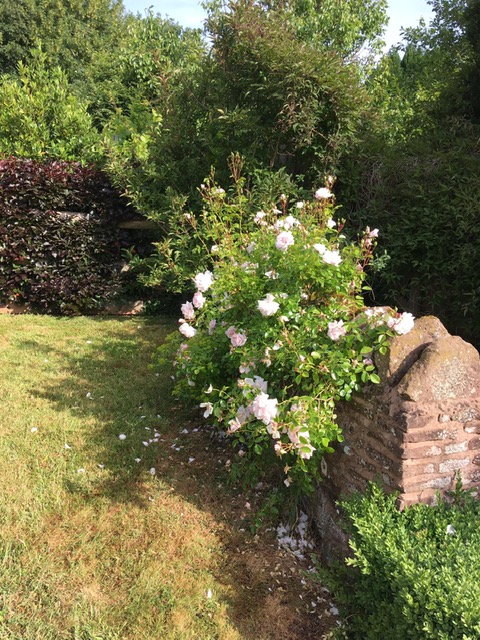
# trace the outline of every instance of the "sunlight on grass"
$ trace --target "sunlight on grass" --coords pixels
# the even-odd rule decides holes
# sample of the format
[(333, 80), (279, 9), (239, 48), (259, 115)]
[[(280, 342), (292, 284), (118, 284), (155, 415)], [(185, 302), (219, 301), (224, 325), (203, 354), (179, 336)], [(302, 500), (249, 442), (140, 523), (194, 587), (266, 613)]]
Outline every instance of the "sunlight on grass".
[[(115, 320), (21, 316), (0, 318), (1, 405), (0, 436), (1, 511), (0, 530), (0, 638), (18, 640), (100, 639), (104, 640), (241, 638), (228, 621), (225, 597), (231, 587), (220, 585), (213, 575), (222, 559), (214, 517), (179, 495), (167, 478), (149, 472), (170, 455), (170, 446), (162, 446), (168, 431), (169, 395), (164, 383), (147, 367), (152, 351), (172, 328), (170, 321), (146, 319)], [(158, 443), (143, 444), (158, 434)]]

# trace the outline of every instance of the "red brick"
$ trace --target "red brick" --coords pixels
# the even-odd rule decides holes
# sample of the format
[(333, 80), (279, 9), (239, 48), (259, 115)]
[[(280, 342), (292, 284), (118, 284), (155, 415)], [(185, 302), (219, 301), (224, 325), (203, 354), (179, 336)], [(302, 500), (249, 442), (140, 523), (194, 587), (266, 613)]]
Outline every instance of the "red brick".
[(448, 489), (452, 486), (452, 474), (447, 475), (431, 476), (426, 475), (404, 478), (403, 483), (403, 487), (405, 492), (419, 491), (431, 489), (437, 490)]
[(407, 443), (402, 454), (402, 459), (418, 459), (435, 457), (444, 454), (443, 447), (439, 445), (439, 441), (429, 441), (431, 442), (413, 443)]
[(433, 428), (430, 426), (426, 428), (407, 432), (405, 436), (405, 441), (414, 443), (419, 442), (423, 442), (445, 440), (456, 440), (460, 429), (454, 427), (455, 423), (450, 423), (449, 425), (442, 428)]

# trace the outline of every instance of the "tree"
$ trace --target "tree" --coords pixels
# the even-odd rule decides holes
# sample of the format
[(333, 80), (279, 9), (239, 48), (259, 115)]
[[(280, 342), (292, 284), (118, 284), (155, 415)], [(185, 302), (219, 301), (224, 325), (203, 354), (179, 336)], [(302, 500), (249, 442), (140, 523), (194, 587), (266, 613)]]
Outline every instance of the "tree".
[[(318, 48), (333, 50), (343, 58), (352, 60), (360, 54), (364, 56), (370, 52), (379, 52), (383, 44), (381, 37), (388, 19), (386, 0), (256, 0), (249, 5), (262, 7), (268, 15), (282, 14), (282, 19), (290, 25), (299, 41), (306, 42)], [(226, 9), (216, 0), (205, 3), (209, 12), (210, 26), (215, 18), (235, 11), (237, 3), (233, 0), (227, 3)]]
[(26, 65), (20, 62), (18, 66), (18, 77), (3, 76), (0, 81), (0, 154), (35, 159), (90, 160), (98, 159), (100, 138), (87, 111), (87, 106), (74, 95), (65, 72), (58, 67), (49, 70), (46, 64), (46, 54), (40, 50), (36, 50), (30, 63)]
[(85, 67), (91, 64), (97, 54), (107, 50), (112, 55), (122, 38), (125, 16), (122, 0), (2, 0), (0, 11), (0, 71), (13, 73), (20, 61), (27, 62), (30, 58), (30, 49), (40, 42), (51, 67), (59, 66), (66, 72), (71, 80), (81, 79), (85, 72)]
[(29, 56), (30, 49), (34, 44), (34, 40), (37, 26), (35, 17), (35, 0), (3, 0), (0, 4), (0, 73), (11, 73), (16, 71), (19, 60), (26, 60)]

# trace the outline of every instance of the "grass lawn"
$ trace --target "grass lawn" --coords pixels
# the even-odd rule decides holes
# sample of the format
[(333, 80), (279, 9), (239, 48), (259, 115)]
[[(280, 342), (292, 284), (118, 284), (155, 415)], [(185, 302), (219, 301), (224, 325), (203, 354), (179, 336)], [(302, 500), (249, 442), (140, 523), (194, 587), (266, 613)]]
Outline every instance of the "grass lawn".
[(169, 319), (61, 318), (25, 315), (0, 317), (0, 640), (211, 640), (324, 638), (335, 622), (329, 612), (330, 605), (320, 587), (305, 580), (305, 566), (278, 548), (273, 533), (253, 537), (248, 531), (252, 515), (245, 501), (255, 504), (256, 494), (246, 496), (228, 484), (228, 457), (234, 453), (211, 440), (197, 416), (185, 416), (170, 398), (168, 379), (148, 368), (153, 350), (174, 327)]

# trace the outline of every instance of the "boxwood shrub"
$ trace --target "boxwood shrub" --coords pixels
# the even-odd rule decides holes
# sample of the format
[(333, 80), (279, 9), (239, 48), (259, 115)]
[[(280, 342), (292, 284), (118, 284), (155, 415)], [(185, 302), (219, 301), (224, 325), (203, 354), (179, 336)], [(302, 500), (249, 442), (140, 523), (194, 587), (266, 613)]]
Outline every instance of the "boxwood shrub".
[(122, 234), (117, 227), (118, 220), (125, 216), (125, 203), (111, 186), (106, 175), (94, 168), (71, 162), (39, 162), (11, 157), (0, 161), (0, 302), (28, 303), (33, 309), (66, 314), (91, 310), (113, 296), (119, 289), (118, 268), (122, 258)]
[(457, 491), (453, 502), (440, 501), (436, 507), (420, 504), (398, 511), (395, 495), (386, 496), (378, 487), (372, 486), (366, 496), (357, 495), (342, 504), (347, 519), (353, 557), (347, 560), (347, 566), (339, 567), (330, 578), (344, 621), (344, 637), (361, 640), (478, 640), (480, 635), (480, 502), (464, 492)]

